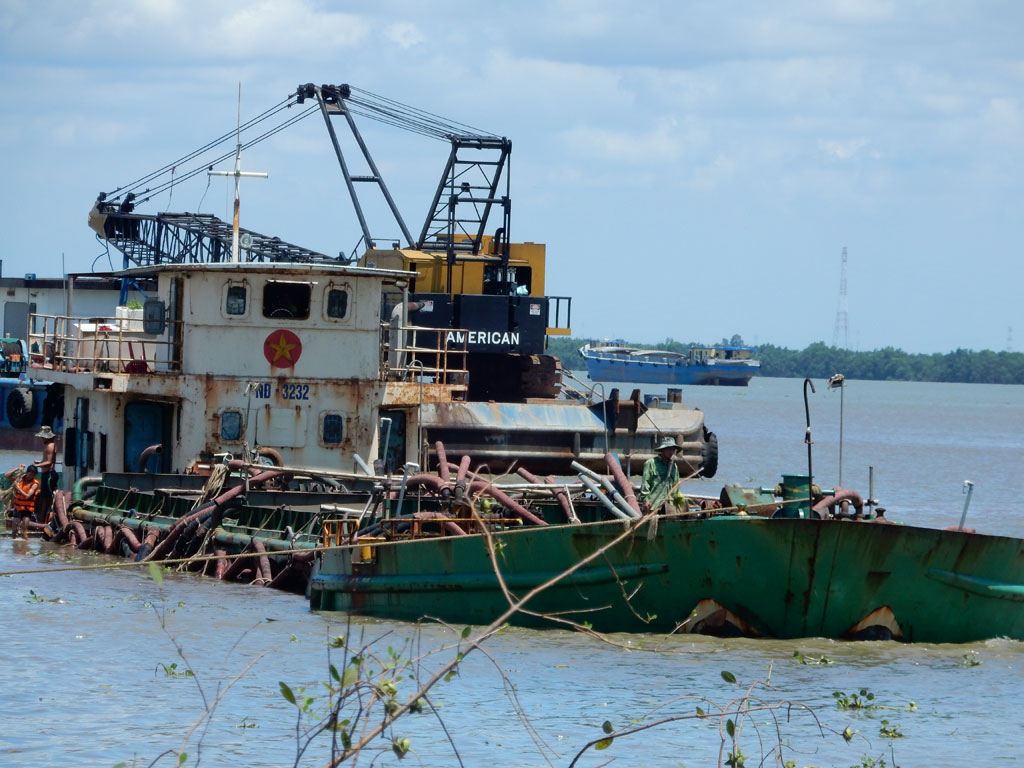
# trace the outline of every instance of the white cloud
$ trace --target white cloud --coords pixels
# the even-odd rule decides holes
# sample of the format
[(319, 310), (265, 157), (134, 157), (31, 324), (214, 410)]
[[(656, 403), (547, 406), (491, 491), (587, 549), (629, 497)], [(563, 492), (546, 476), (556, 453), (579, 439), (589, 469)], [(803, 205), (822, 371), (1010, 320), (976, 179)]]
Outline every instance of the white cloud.
[(408, 22), (401, 22), (389, 25), (384, 30), (384, 34), (387, 39), (404, 50), (417, 46), (425, 39), (416, 24)]
[(670, 118), (657, 120), (655, 125), (646, 131), (637, 132), (619, 131), (593, 126), (577, 127), (565, 133), (564, 142), (571, 151), (592, 158), (633, 163), (670, 162), (679, 159), (683, 152), (683, 137), (678, 130), (678, 122)]
[(236, 56), (278, 58), (295, 55), (320, 56), (337, 53), (338, 49), (354, 46), (369, 34), (369, 24), (358, 16), (346, 13), (320, 12), (310, 4), (301, 0), (264, 0), (254, 4), (245, 4), (234, 13), (222, 17), (217, 24), (212, 26), (203, 40), (202, 48), (208, 52), (223, 44), (227, 52)]
[(1024, 127), (1024, 114), (1022, 114), (1021, 106), (1016, 98), (1006, 97), (997, 97), (989, 100), (984, 115), (985, 122), (989, 125), (993, 132), (1005, 137), (1019, 137)]
[(720, 153), (707, 162), (698, 166), (691, 171), (686, 183), (692, 189), (705, 191), (727, 186), (741, 172), (741, 165), (738, 158), (724, 153)]
[(840, 140), (838, 139), (820, 139), (817, 146), (831, 158), (842, 161), (850, 160), (860, 153), (862, 149), (869, 145), (869, 139), (861, 137)]
[(61, 146), (92, 146), (96, 147), (113, 146), (126, 140), (144, 135), (144, 127), (135, 120), (120, 121), (112, 119), (97, 119), (89, 117), (72, 116), (51, 126), (45, 131), (55, 144)]
[(888, 0), (820, 0), (816, 5), (819, 13), (830, 16), (833, 20), (849, 23), (880, 23), (892, 20), (897, 13), (893, 3)]
[(120, 60), (141, 68), (167, 60), (187, 60), (198, 57), (207, 60), (265, 60), (300, 56), (326, 58), (367, 38), (371, 24), (357, 14), (320, 10), (320, 4), (301, 0), (223, 0), (212, 4), (203, 0), (141, 0), (123, 3), (93, 1), (76, 13), (61, 13), (52, 8), (66, 4), (42, 1), (41, 8), (24, 5), (8, 10), (5, 33), (11, 38), (5, 42), (18, 50), (60, 59), (88, 54), (102, 60)]

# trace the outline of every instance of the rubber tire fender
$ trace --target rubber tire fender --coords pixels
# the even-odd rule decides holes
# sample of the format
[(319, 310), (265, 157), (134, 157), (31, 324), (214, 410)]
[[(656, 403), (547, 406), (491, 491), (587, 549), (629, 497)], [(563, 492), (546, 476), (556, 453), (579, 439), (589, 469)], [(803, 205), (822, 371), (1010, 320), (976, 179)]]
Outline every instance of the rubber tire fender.
[(32, 426), (35, 420), (36, 413), (36, 399), (33, 391), (27, 387), (19, 386), (12, 390), (8, 395), (6, 403), (6, 413), (8, 421), (12, 427), (20, 429)]
[(717, 472), (718, 466), (718, 443), (717, 434), (704, 428), (704, 445), (702, 449), (702, 463), (701, 476), (705, 478), (713, 478)]

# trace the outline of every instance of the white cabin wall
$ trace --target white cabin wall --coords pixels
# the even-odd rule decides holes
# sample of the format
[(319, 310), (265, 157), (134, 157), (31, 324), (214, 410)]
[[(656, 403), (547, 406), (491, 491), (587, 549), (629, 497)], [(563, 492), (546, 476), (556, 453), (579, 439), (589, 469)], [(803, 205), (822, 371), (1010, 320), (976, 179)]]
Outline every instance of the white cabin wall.
[[(381, 381), (381, 298), (385, 285), (395, 293), (395, 275), (353, 269), (349, 271), (286, 265), (185, 265), (159, 271), (156, 297), (163, 301), (166, 319), (183, 323), (180, 370), (167, 353), (160, 359), (146, 350), (147, 369), (129, 369), (124, 365), (47, 367), (47, 378), (66, 386), (65, 424), (73, 426), (77, 397), (90, 399), (89, 431), (106, 435), (106, 471), (125, 472), (126, 406), (131, 404), (145, 430), (133, 429), (130, 450), (135, 458), (153, 434), (159, 434), (166, 466), (173, 472), (186, 472), (198, 458), (227, 453), (239, 456), (258, 447), (274, 448), (287, 466), (355, 471), (354, 454), (371, 464), (376, 458), (380, 407), (411, 409), (421, 400), (449, 394), (446, 385)], [(307, 319), (263, 317), (263, 288), (268, 281), (312, 284)], [(301, 342), (301, 353), (289, 366), (273, 365), (265, 349), (278, 331)], [(246, 310), (240, 317), (226, 312), (227, 287), (231, 282), (246, 286)], [(328, 317), (324, 292), (330, 287), (347, 292), (347, 310), (342, 317)], [(415, 461), (417, 425), (410, 418), (407, 456)], [(173, 342), (176, 326), (169, 322), (158, 343)], [(98, 438), (92, 467), (85, 468), (85, 474), (100, 471)], [(116, 298), (97, 315), (112, 316)], [(83, 306), (75, 299), (75, 316)]]
[[(182, 441), (174, 466), (182, 469), (201, 454), (231, 453), (237, 456), (258, 446), (276, 449), (287, 465), (353, 471), (353, 453), (372, 463), (376, 456), (377, 404), (384, 398), (385, 384), (380, 381), (380, 311), (383, 280), (363, 274), (354, 279), (288, 271), (267, 275), (225, 270), (197, 273), (182, 280), (183, 370), (176, 386), (189, 389), (182, 403)], [(262, 292), (265, 283), (273, 280), (312, 283), (309, 319), (263, 318)], [(302, 346), (298, 360), (290, 367), (272, 366), (264, 352), (264, 344), (282, 329), (296, 334)], [(349, 292), (348, 311), (342, 320), (327, 318), (324, 311), (325, 291), (332, 286)], [(247, 311), (241, 315), (229, 315), (224, 308), (228, 284), (245, 284)], [(342, 419), (342, 442), (329, 444), (324, 442), (324, 418)], [(229, 411), (242, 420), (242, 432), (234, 439), (225, 439), (221, 421)], [(181, 274), (170, 273), (161, 277), (160, 296), (170, 305), (170, 279)]]
[[(302, 399), (283, 400), (281, 394), (287, 380), (276, 380), (250, 388), (251, 380), (208, 376), (195, 378), (201, 383), (202, 393), (196, 396), (205, 413), (204, 421), (184, 435), (202, 435), (202, 445), (192, 441), (190, 450), (196, 455), (200, 452), (242, 454), (245, 448), (268, 447), (280, 453), (285, 465), (348, 471), (354, 470), (353, 453), (371, 461), (376, 455), (377, 404), (383, 399), (385, 384), (377, 382), (315, 381), (300, 384)], [(341, 419), (342, 435), (340, 442), (326, 443), (323, 434), (324, 419), (328, 414)], [(241, 418), (242, 430), (236, 439), (225, 439), (221, 423), (229, 411)], [(185, 403), (186, 412), (191, 404)]]
[[(262, 314), (262, 290), (268, 280), (256, 274), (244, 279), (248, 294), (246, 314), (229, 316), (224, 307), (227, 284), (241, 282), (237, 274), (207, 274), (184, 280), (183, 316), (186, 326), (183, 348), (183, 372), (190, 374), (214, 373), (237, 376), (300, 379), (346, 379), (377, 380), (380, 368), (380, 333), (379, 316), (381, 281), (360, 277), (359, 282), (334, 279), (335, 287), (343, 287), (350, 293), (347, 316), (340, 320), (325, 318), (324, 295), (332, 281), (322, 276), (282, 275), (271, 279), (313, 283), (309, 319), (265, 318)], [(293, 366), (283, 367), (272, 365), (264, 354), (264, 343), (273, 343), (274, 331), (294, 332), (301, 344), (299, 358)], [(162, 284), (160, 293), (167, 299), (167, 286)]]

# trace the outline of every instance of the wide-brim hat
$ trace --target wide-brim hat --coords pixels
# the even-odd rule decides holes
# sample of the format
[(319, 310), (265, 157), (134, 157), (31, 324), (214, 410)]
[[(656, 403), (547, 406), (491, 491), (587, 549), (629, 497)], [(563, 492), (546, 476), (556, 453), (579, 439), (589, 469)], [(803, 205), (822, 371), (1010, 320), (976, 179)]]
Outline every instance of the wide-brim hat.
[(51, 439), (57, 437), (50, 426), (43, 426), (40, 430), (35, 436), (46, 439)]
[(667, 436), (659, 440), (655, 447), (655, 451), (658, 452), (670, 447), (681, 450), (682, 448), (673, 437)]

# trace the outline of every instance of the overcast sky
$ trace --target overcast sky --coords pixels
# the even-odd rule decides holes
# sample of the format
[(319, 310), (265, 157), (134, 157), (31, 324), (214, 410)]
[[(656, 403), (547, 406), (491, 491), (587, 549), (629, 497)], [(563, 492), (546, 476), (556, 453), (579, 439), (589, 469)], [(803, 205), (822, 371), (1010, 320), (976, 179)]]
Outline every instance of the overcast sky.
[[(240, 82), (243, 121), (286, 99), (300, 83), (346, 83), (512, 139), (512, 239), (547, 243), (547, 294), (573, 296), (573, 335), (654, 343), (666, 339), (711, 342), (739, 333), (746, 341), (800, 348), (817, 340), (833, 344), (840, 299), (841, 252), (847, 247), (848, 346), (864, 350), (893, 346), (913, 352), (1024, 348), (1021, 249), (1024, 212), (1024, 3), (1001, 1), (856, 0), (699, 2), (583, 1), (502, 3), (378, 0), (373, 2), (140, 0), (125, 2), (5, 0), (0, 4), (2, 199), (5, 212), (0, 249), (4, 277), (108, 269), (106, 253), (85, 222), (97, 192), (112, 190), (174, 160), (234, 127)], [(360, 236), (322, 120), (316, 117), (246, 151), (242, 166), (271, 176), (242, 183), (242, 226), (329, 254), (353, 250)], [(441, 142), (362, 120), (363, 134), (410, 228), (418, 233), (449, 150)], [(139, 212), (202, 210), (231, 220), (230, 182), (203, 177), (143, 206)], [(373, 230), (397, 233), (386, 221)]]

